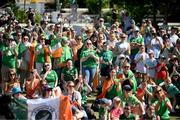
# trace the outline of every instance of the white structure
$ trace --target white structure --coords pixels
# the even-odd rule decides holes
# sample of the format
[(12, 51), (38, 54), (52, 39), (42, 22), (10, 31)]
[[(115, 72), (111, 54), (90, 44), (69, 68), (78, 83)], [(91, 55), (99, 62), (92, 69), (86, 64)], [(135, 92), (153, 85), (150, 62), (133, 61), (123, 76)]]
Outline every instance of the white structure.
[(20, 9), (24, 9), (24, 6), (26, 10), (27, 9), (31, 7), (31, 8), (36, 10), (38, 12), (42, 14), (45, 10), (45, 0), (15, 0), (16, 4), (16, 5), (20, 7)]

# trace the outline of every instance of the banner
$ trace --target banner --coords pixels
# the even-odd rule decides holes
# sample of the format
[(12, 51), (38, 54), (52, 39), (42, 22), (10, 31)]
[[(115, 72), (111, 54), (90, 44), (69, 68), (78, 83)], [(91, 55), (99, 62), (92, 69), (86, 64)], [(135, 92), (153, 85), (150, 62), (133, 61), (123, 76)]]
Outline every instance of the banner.
[(70, 102), (68, 97), (66, 96), (63, 96), (55, 98), (39, 99), (30, 99), (26, 100), (22, 99), (13, 99), (13, 101), (11, 105), (12, 111), (14, 115), (16, 120), (20, 120), (24, 119), (29, 120), (72, 120), (72, 114)]
[(47, 120), (47, 119), (51, 120), (55, 120), (59, 119), (59, 113), (60, 99), (58, 98), (51, 98), (47, 99), (41, 99), (31, 100), (27, 100), (28, 110), (28, 118), (30, 118), (32, 120)]

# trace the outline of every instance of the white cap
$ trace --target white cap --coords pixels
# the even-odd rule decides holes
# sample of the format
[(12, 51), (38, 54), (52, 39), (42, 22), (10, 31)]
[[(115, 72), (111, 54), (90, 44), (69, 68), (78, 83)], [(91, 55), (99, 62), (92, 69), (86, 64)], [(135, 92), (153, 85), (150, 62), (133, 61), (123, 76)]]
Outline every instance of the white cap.
[(154, 51), (153, 50), (149, 50), (148, 54), (149, 54), (153, 53), (154, 55)]
[(121, 54), (117, 57), (119, 58), (123, 58), (124, 57), (125, 59), (125, 55), (123, 54)]

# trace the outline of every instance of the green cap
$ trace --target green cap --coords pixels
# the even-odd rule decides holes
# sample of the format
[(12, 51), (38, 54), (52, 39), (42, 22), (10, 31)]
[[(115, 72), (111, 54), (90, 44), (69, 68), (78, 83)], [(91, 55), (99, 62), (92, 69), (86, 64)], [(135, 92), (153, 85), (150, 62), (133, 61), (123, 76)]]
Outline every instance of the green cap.
[(62, 42), (68, 42), (68, 38), (65, 36), (64, 35), (61, 39)]

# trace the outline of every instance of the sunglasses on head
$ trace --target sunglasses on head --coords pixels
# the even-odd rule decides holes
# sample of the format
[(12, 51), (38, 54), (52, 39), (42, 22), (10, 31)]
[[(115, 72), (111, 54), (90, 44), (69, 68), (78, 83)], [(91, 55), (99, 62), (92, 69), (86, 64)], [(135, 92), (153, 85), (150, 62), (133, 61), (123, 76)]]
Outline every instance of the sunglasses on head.
[(68, 85), (68, 87), (74, 87), (74, 85)]

